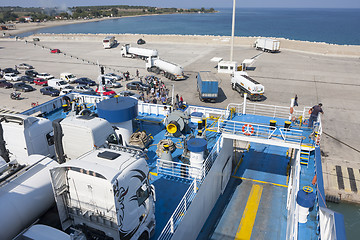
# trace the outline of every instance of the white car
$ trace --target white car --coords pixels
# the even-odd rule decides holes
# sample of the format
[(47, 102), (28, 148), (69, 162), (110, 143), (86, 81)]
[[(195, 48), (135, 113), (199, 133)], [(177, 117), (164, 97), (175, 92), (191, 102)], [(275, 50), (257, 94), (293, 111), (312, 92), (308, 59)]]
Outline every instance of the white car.
[(53, 76), (48, 73), (38, 73), (36, 77), (39, 78), (47, 80), (53, 79), (55, 77)]
[(116, 81), (122, 80), (122, 77), (114, 73), (108, 73), (104, 75), (106, 78), (112, 79)]
[(71, 86), (67, 86), (69, 87), (66, 87), (60, 90), (60, 94), (58, 95), (62, 96), (68, 94), (73, 91), (73, 87)]
[(20, 78), (17, 74), (13, 73), (8, 73), (4, 74), (3, 78), (6, 80), (11, 81), (19, 81), (20, 79)]
[(30, 65), (25, 63), (20, 63), (22, 64), (19, 64), (18, 68), (21, 69), (26, 69), (26, 70), (30, 69), (34, 69), (34, 67)]

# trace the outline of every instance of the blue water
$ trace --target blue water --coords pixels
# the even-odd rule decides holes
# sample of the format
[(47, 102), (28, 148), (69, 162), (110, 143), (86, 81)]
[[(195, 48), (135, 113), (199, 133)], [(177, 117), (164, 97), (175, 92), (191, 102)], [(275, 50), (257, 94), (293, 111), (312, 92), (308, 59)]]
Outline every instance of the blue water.
[[(236, 19), (235, 36), (244, 36), (281, 37), (296, 40), (323, 42), (338, 44), (360, 45), (360, 9), (248, 9), (236, 9)], [(152, 34), (170, 34), (193, 35), (218, 35), (231, 36), (231, 31), (232, 9), (217, 9), (219, 13), (199, 14), (179, 14), (135, 17), (116, 19), (48, 28), (39, 30), (35, 33), (104, 33), (108, 34), (127, 33)], [(26, 33), (21, 36), (27, 36), (31, 34)]]

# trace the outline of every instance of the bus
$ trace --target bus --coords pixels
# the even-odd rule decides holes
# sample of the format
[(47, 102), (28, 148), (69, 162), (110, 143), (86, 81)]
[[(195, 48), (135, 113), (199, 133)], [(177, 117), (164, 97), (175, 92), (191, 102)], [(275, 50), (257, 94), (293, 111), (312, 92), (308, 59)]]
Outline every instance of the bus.
[(103, 47), (106, 49), (111, 48), (116, 42), (115, 37), (113, 36), (108, 36), (104, 38), (103, 41)]

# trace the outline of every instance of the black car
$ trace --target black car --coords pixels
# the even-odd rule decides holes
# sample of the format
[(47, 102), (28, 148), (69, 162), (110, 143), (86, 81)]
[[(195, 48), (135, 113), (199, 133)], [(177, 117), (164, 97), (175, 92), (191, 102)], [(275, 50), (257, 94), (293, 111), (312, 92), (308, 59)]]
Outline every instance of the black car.
[(60, 91), (50, 86), (48, 86), (40, 89), (40, 93), (44, 95), (49, 95), (53, 97), (58, 96), (59, 96), (60, 92)]
[(19, 74), (21, 73), (17, 70), (12, 68), (6, 68), (2, 70), (2, 73), (3, 75), (7, 73), (12, 73)]
[(140, 38), (139, 40), (138, 38), (137, 44), (139, 45), (147, 43), (144, 41), (146, 40), (144, 40)]
[(33, 91), (36, 89), (34, 88), (33, 87), (29, 85), (24, 83), (25, 82), (20, 82), (13, 84), (13, 86), (14, 90), (19, 91), (26, 92)]
[(5, 80), (0, 80), (0, 87), (3, 88), (12, 88), (13, 86), (13, 84)]
[(33, 70), (27, 70), (26, 72), (25, 70), (25, 75), (32, 77), (36, 77), (38, 74), (39, 73)]
[(127, 83), (126, 85), (127, 89), (134, 90), (138, 90), (147, 91), (145, 90), (150, 89), (150, 86), (147, 85), (142, 83), (139, 81), (135, 81), (133, 82)]
[(79, 78), (73, 81), (73, 83), (75, 83), (81, 85), (95, 86), (96, 84), (96, 82), (88, 78), (84, 77), (80, 78)]
[(24, 75), (26, 76), (22, 76), (19, 78), (19, 82), (20, 81), (27, 83), (32, 84), (34, 83), (34, 78), (29, 76)]

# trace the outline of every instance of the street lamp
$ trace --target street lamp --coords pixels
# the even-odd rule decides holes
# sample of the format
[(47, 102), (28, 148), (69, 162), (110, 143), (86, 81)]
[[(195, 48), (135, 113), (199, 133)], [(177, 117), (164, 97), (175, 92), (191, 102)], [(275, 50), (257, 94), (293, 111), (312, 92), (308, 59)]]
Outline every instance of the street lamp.
[(232, 22), (232, 28), (231, 43), (230, 59), (230, 61), (233, 61), (233, 52), (234, 36), (235, 20), (235, 12), (236, 0), (233, 0), (233, 7)]

